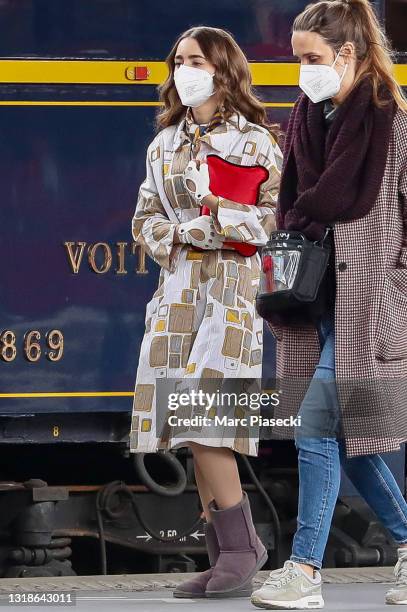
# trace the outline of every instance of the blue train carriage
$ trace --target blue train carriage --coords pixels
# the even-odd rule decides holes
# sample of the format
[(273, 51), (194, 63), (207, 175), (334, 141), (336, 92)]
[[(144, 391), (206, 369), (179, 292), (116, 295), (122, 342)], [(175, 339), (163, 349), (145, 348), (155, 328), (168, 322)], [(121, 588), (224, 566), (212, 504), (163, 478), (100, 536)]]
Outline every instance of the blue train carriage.
[[(72, 536), (98, 537), (101, 545), (101, 572), (107, 573), (105, 540), (150, 553), (151, 569), (192, 569), (195, 561), (187, 555), (203, 551), (196, 492), (191, 479), (192, 469), (185, 451), (179, 452), (188, 476), (185, 483), (177, 465), (149, 466), (158, 473), (177, 472), (179, 490), (151, 483), (143, 462), (137, 461), (137, 476), (128, 452), (128, 437), (138, 353), (144, 329), (145, 306), (157, 284), (158, 268), (132, 240), (130, 225), (139, 186), (145, 173), (145, 150), (152, 137), (158, 101), (156, 87), (166, 77), (164, 58), (177, 35), (192, 25), (205, 24), (226, 28), (234, 34), (251, 62), (254, 83), (273, 119), (284, 127), (298, 92), (298, 65), (292, 60), (289, 31), (293, 18), (306, 4), (303, 0), (219, 0), (214, 4), (170, 0), (155, 3), (133, 0), (66, 0), (62, 4), (49, 0), (2, 1), (0, 8), (0, 162), (2, 207), (0, 241), (0, 437), (3, 455), (0, 506), (0, 529), (6, 539), (0, 548), (10, 554), (0, 554), (0, 576), (74, 573), (69, 560)], [(278, 456), (267, 446), (257, 463), (260, 480), (278, 500), (280, 515), (295, 516), (295, 465), (292, 448), (281, 447)], [(406, 47), (402, 0), (375, 3), (399, 54), (396, 68), (399, 81), (407, 86)], [(247, 464), (247, 489), (256, 500), (254, 509), (257, 525), (270, 550), (276, 552), (278, 526), (270, 521), (270, 509), (265, 505)], [(366, 544), (356, 544), (348, 564), (357, 564), (360, 553), (368, 564), (377, 562), (377, 555), (366, 552)], [(270, 334), (265, 335), (265, 377), (273, 374), (273, 342)], [(345, 542), (334, 541), (327, 564), (335, 565)], [(404, 455), (391, 460), (400, 480), (404, 477)], [(166, 513), (163, 517), (160, 495), (166, 495)], [(100, 487), (120, 477), (128, 486), (115, 483)], [(371, 517), (363, 518), (366, 532), (371, 526)], [(342, 494), (354, 495), (346, 485)]]

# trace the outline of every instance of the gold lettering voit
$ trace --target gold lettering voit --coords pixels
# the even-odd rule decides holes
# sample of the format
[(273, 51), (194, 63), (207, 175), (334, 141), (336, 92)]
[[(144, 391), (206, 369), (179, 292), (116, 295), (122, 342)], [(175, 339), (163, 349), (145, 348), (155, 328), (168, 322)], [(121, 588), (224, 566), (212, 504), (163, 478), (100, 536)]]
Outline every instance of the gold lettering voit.
[[(85, 242), (64, 242), (64, 245), (67, 251), (69, 264), (71, 268), (71, 270), (74, 274), (78, 274), (80, 266), (82, 261), (85, 248), (87, 243)], [(73, 247), (76, 247), (74, 252)]]
[[(92, 270), (99, 274), (105, 273), (109, 271), (112, 263), (112, 253), (109, 244), (102, 242), (98, 242), (88, 247), (88, 258), (89, 264)], [(104, 260), (101, 268), (98, 268), (96, 261), (96, 253), (99, 248), (101, 248), (104, 254)]]
[(116, 274), (127, 274), (127, 270), (125, 268), (125, 249), (128, 243), (126, 242), (117, 242), (116, 244), (117, 248), (118, 268), (116, 268)]
[(137, 248), (138, 252), (138, 258), (137, 262), (138, 264), (136, 268), (135, 269), (135, 273), (138, 274), (148, 274), (148, 271), (146, 267), (146, 253), (145, 249), (141, 246), (134, 242), (132, 244), (132, 253), (134, 256)]
[(134, 268), (134, 274), (149, 274), (146, 265), (146, 250), (135, 242), (130, 243), (118, 241), (112, 245), (106, 242), (89, 243), (81, 241), (67, 241), (63, 243), (67, 254), (68, 262), (71, 272), (75, 274), (79, 274), (86, 250), (89, 269), (98, 274), (105, 274), (111, 270), (114, 257), (116, 261), (114, 271), (115, 275), (124, 275), (128, 273), (126, 266), (126, 255), (129, 250), (131, 256), (137, 256), (136, 265)]

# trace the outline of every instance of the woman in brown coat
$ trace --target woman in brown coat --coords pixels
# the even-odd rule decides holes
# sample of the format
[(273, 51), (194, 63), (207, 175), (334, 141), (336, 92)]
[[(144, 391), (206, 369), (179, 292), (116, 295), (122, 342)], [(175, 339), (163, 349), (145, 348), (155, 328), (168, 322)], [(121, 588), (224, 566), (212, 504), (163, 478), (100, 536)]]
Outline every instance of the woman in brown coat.
[(283, 416), (299, 411), (303, 422), (294, 435), (299, 457), (300, 484), (298, 522), (291, 556), (282, 569), (272, 571), (262, 588), (252, 594), (252, 603), (262, 608), (323, 608), (320, 572), (339, 487), (341, 466), (398, 544), (397, 585), (386, 594), (387, 603), (407, 603), (407, 504), (394, 478), (379, 453), (397, 450), (407, 436), (407, 103), (394, 78), (389, 46), (368, 0), (330, 0), (310, 5), (294, 20), (292, 40), (293, 52), (301, 62), (300, 86), (304, 91), (293, 108), (286, 139), (277, 217), (278, 229), (302, 231), (308, 239), (319, 240), (332, 226), (334, 252), (331, 269), (331, 299), (319, 323), (296, 326), (284, 322), (270, 325), (277, 339), (277, 375), (283, 391), (279, 408)]

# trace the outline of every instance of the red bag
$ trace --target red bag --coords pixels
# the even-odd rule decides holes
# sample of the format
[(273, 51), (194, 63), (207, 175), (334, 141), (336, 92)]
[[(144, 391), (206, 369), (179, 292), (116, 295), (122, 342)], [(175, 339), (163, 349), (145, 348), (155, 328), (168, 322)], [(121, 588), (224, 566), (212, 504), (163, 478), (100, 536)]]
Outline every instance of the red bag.
[[(261, 165), (253, 166), (241, 166), (225, 160), (217, 155), (212, 154), (207, 156), (207, 160), (210, 180), (210, 190), (215, 196), (224, 197), (240, 204), (253, 205), (257, 204), (261, 184), (268, 178), (269, 174), (268, 170)], [(225, 241), (224, 245), (227, 247), (232, 247), (244, 256), (251, 256), (257, 251), (257, 247), (251, 244), (237, 241)], [(206, 206), (201, 206), (201, 215), (210, 215), (210, 209)]]

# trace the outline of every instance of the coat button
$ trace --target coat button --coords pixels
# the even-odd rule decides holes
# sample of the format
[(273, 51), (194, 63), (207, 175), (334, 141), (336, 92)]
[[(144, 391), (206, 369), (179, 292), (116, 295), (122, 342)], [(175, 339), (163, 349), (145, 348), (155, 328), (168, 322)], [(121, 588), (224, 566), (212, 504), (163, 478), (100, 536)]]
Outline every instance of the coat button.
[(338, 270), (341, 272), (346, 270), (347, 269), (347, 265), (346, 262), (340, 262), (338, 265)]

